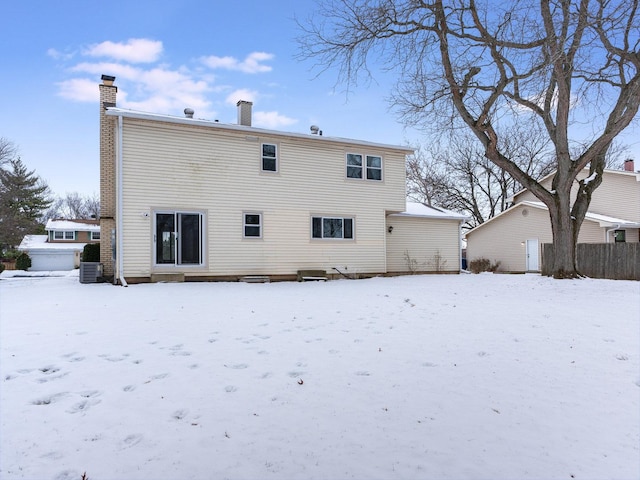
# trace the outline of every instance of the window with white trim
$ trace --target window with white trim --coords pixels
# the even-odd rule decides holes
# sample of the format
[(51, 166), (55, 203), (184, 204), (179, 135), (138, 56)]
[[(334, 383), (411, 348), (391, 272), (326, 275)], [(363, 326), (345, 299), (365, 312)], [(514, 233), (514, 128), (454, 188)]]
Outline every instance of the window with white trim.
[(347, 178), (351, 178), (362, 179), (363, 177), (362, 173), (363, 171), (362, 159), (362, 155), (358, 154), (348, 153), (346, 155), (346, 170)]
[(277, 145), (273, 144), (263, 143), (261, 148), (262, 152), (261, 159), (261, 167), (262, 171), (271, 172), (278, 172), (277, 157)]
[(204, 265), (204, 225), (205, 217), (203, 213), (183, 211), (159, 211), (154, 213), (154, 244), (154, 256), (155, 264), (164, 266), (179, 265)]
[(354, 239), (354, 218), (328, 217), (312, 217), (312, 238), (319, 239)]
[(75, 238), (75, 232), (73, 231), (54, 231), (54, 240), (74, 240)]
[(375, 155), (364, 155), (356, 153), (346, 153), (346, 177), (352, 179), (363, 179), (377, 181), (382, 181), (382, 157)]
[(262, 238), (262, 215), (259, 213), (248, 212), (243, 214), (243, 236), (246, 238)]
[(376, 156), (366, 155), (366, 176), (367, 180), (373, 180), (382, 181), (382, 159), (380, 156)]
[(100, 240), (100, 233), (98, 230), (97, 232), (93, 231), (91, 233), (91, 240)]

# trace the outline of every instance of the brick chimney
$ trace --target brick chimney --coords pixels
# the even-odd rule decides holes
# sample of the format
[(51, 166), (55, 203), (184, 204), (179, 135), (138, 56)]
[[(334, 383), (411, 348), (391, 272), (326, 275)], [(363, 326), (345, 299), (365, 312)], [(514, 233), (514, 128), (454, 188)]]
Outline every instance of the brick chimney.
[(627, 171), (634, 172), (635, 170), (634, 160), (632, 159), (628, 159), (624, 161), (624, 171)]
[(238, 125), (251, 126), (252, 118), (252, 107), (253, 103), (248, 101), (241, 100), (237, 102), (238, 112)]
[(113, 85), (115, 77), (102, 74), (101, 78), (103, 83), (99, 85), (100, 97), (100, 134), (99, 144), (100, 148), (100, 242), (100, 261), (103, 265), (103, 276), (108, 277), (114, 276), (114, 269), (112, 253), (112, 233), (115, 229), (116, 185), (115, 169), (116, 153), (116, 117), (106, 117), (106, 108), (116, 106), (117, 87)]

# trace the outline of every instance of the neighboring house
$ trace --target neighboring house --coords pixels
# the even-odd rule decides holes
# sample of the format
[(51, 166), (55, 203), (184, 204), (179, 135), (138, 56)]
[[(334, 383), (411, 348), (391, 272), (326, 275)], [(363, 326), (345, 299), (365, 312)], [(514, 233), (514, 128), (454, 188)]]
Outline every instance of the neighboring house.
[(100, 239), (100, 231), (99, 220), (66, 220), (57, 219), (48, 221), (45, 228), (47, 235), (26, 235), (17, 250), (25, 252), (30, 256), (32, 264), (29, 271), (46, 271), (71, 270), (79, 266), (82, 251), (87, 243), (98, 243)]
[(272, 279), (295, 279), (298, 270), (323, 270), (329, 275), (345, 274), (363, 276), (411, 272), (403, 257), (405, 249), (417, 262), (420, 271), (437, 271), (429, 262), (436, 255), (442, 256), (439, 271), (460, 272), (460, 226), (465, 217), (430, 209), (413, 216), (407, 209), (405, 194), (405, 157), (413, 152), (412, 148), (325, 136), (314, 126), (309, 134), (282, 132), (251, 127), (251, 102), (238, 102), (238, 125), (193, 118), (193, 111), (185, 108), (185, 117), (151, 114), (117, 108), (114, 77), (104, 76), (100, 86), (101, 218), (101, 258), (105, 275), (121, 283), (172, 280), (236, 280), (246, 276), (263, 276)]
[[(510, 272), (539, 271), (541, 267), (541, 244), (553, 242), (548, 208), (526, 189), (519, 192), (512, 197), (513, 206), (493, 218), (469, 231), (466, 235), (468, 261), (483, 258), (500, 262), (499, 270)], [(577, 243), (638, 242), (640, 225), (640, 172), (634, 171), (633, 161), (626, 161), (624, 171), (604, 170), (602, 183), (593, 194), (589, 208), (581, 227)], [(550, 188), (553, 174), (540, 181), (546, 188)], [(589, 171), (585, 170), (578, 175), (579, 180), (587, 177)]]

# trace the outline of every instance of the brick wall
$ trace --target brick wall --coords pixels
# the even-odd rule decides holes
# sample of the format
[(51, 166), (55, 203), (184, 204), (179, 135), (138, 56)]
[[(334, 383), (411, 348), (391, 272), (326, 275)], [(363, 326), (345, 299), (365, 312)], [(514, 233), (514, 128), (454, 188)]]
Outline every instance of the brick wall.
[(106, 106), (115, 106), (116, 102), (117, 87), (111, 85), (99, 84), (100, 94), (100, 221), (101, 237), (100, 260), (103, 265), (103, 273), (105, 277), (114, 277), (114, 268), (112, 256), (112, 232), (115, 228), (116, 200), (116, 181), (115, 168), (116, 146), (116, 131), (117, 117), (106, 117)]

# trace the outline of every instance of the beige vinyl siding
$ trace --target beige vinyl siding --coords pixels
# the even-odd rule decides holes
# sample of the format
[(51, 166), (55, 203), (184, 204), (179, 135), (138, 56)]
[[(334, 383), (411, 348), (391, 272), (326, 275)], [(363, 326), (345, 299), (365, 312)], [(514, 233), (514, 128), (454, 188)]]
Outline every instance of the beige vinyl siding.
[[(148, 276), (155, 271), (182, 271), (189, 275), (291, 274), (302, 268), (321, 268), (330, 271), (333, 266), (348, 266), (350, 271), (383, 272), (385, 268), (385, 212), (405, 210), (405, 152), (323, 142), (312, 136), (309, 140), (285, 137), (252, 136), (243, 132), (227, 132), (206, 128), (124, 118), (123, 140), (124, 214), (124, 274), (129, 277)], [(205, 243), (207, 264), (203, 267), (153, 267), (153, 213), (155, 209), (205, 212)], [(345, 155), (346, 150), (379, 155), (383, 158), (383, 182), (346, 180)], [(355, 240), (311, 240), (311, 215), (353, 217), (355, 222)], [(262, 216), (262, 239), (243, 239), (243, 212), (260, 212)], [(261, 143), (278, 143), (278, 173), (261, 172)]]
[[(605, 171), (603, 181), (593, 194), (589, 208), (589, 212), (636, 222), (640, 222), (640, 174), (619, 171)], [(540, 201), (528, 190), (518, 195), (515, 199), (517, 203), (524, 201)], [(588, 175), (588, 169), (578, 173), (578, 179), (585, 179)], [(574, 201), (578, 185), (576, 181), (572, 190), (572, 201)], [(552, 178), (544, 180), (543, 184), (546, 188), (550, 188)]]
[[(495, 218), (488, 224), (468, 233), (467, 238), (467, 262), (480, 258), (487, 258), (493, 262), (500, 261), (499, 270), (509, 272), (521, 272), (526, 270), (526, 240), (538, 239), (540, 266), (542, 261), (541, 252), (541, 244), (546, 243), (552, 243), (552, 235), (548, 210), (528, 206), (516, 205), (506, 212)], [(604, 229), (600, 227), (598, 223), (590, 221), (584, 221), (580, 233), (578, 243), (604, 243)], [(527, 216), (522, 215), (523, 210), (527, 210)]]
[(387, 226), (393, 226), (393, 231), (387, 234), (387, 271), (391, 273), (409, 272), (411, 269), (408, 264), (405, 252), (409, 254), (409, 258), (416, 261), (417, 271), (432, 272), (437, 270), (437, 263), (436, 256), (440, 255), (440, 271), (455, 272), (460, 271), (460, 222), (455, 220), (443, 220), (431, 218), (390, 216), (387, 219)]

